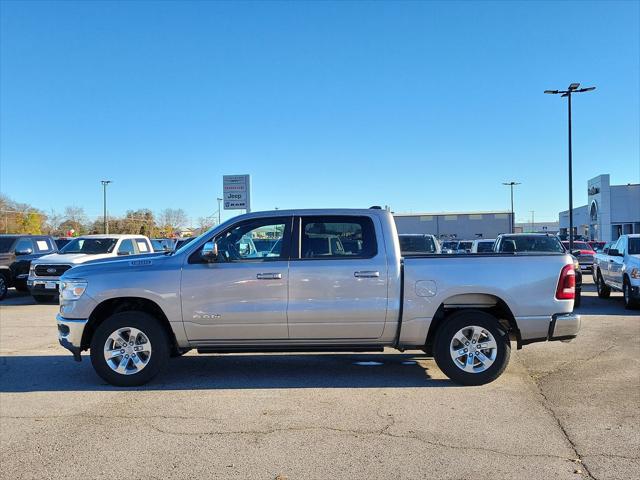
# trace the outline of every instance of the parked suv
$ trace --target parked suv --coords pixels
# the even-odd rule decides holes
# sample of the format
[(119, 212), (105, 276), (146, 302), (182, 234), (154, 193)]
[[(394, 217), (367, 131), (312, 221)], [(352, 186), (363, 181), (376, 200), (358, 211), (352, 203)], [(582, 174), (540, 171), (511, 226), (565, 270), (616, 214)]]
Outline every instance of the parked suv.
[(49, 236), (37, 235), (0, 235), (0, 300), (6, 296), (8, 288), (13, 287), (20, 291), (27, 291), (27, 279), (30, 266), (32, 260), (48, 254), (57, 252), (57, 248), (53, 239)]
[(88, 235), (75, 238), (61, 249), (58, 254), (48, 255), (38, 259), (32, 263), (29, 270), (27, 283), (33, 297), (38, 302), (45, 302), (58, 296), (59, 279), (62, 274), (76, 265), (95, 260), (130, 255), (153, 253), (153, 249), (148, 238), (141, 235), (110, 235)]

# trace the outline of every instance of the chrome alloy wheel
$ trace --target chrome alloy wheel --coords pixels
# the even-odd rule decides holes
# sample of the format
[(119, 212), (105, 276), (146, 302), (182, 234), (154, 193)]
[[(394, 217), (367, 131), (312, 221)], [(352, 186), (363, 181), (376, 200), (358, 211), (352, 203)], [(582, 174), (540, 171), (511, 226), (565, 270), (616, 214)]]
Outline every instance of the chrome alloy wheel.
[(107, 364), (113, 371), (123, 375), (131, 375), (140, 372), (149, 362), (152, 352), (151, 344), (147, 336), (141, 331), (132, 327), (124, 327), (116, 330), (110, 334), (105, 343), (104, 348), (104, 357)]
[(497, 353), (497, 343), (493, 335), (487, 329), (477, 326), (468, 326), (459, 330), (453, 337), (450, 343), (450, 355), (455, 365), (462, 370), (469, 373), (480, 373), (485, 371), (493, 364), (496, 359)]

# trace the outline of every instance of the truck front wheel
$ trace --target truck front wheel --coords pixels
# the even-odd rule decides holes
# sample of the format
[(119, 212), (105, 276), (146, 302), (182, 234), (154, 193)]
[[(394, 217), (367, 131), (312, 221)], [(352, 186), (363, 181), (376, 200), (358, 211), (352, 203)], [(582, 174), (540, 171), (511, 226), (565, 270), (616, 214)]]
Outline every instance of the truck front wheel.
[(599, 298), (609, 298), (611, 293), (610, 287), (608, 287), (605, 283), (601, 274), (598, 270), (597, 278), (596, 282), (597, 294)]
[(496, 318), (485, 312), (477, 310), (463, 310), (453, 314), (444, 321), (436, 335), (434, 345), (434, 357), (437, 364), (444, 374), (454, 382), (464, 385), (482, 385), (493, 381), (500, 376), (507, 366), (510, 358), (510, 344), (508, 334), (500, 325)]
[(143, 385), (152, 379), (166, 366), (170, 352), (168, 337), (162, 325), (152, 316), (146, 313), (137, 311), (128, 311), (114, 314), (102, 322), (95, 331), (90, 346), (90, 355), (92, 364), (97, 374), (112, 385), (127, 387)]

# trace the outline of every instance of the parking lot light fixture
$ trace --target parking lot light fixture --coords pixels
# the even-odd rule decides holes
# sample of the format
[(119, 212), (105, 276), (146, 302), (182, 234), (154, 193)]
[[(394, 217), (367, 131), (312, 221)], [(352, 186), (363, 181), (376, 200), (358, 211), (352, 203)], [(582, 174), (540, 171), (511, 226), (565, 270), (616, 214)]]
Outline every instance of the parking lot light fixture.
[(513, 187), (521, 184), (521, 183), (513, 181), (509, 182), (503, 182), (502, 184), (506, 186), (510, 186), (511, 209), (510, 228), (510, 233), (514, 233), (514, 228), (515, 224), (514, 219), (514, 206)]
[(108, 229), (107, 212), (107, 205), (106, 188), (108, 184), (112, 183), (112, 181), (110, 180), (101, 180), (101, 182), (103, 186), (103, 221), (104, 233), (107, 234), (109, 233)]
[(580, 83), (571, 83), (567, 90), (545, 90), (544, 93), (549, 94), (559, 94), (563, 97), (566, 97), (568, 101), (568, 165), (569, 199), (569, 251), (573, 252), (573, 241), (574, 237), (573, 228), (573, 220), (572, 167), (572, 122), (571, 95), (574, 93), (580, 93), (595, 90), (596, 87), (590, 87), (580, 88)]

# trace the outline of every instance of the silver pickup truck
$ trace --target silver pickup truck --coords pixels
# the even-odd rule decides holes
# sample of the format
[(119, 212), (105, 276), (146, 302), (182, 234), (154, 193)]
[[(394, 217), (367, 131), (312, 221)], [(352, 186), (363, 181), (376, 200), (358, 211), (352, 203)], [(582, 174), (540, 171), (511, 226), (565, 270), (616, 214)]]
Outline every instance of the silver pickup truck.
[(379, 209), (343, 210), (345, 209), (258, 212), (240, 216), (223, 223), (171, 254), (138, 256), (94, 262), (69, 269), (61, 278), (60, 311), (57, 320), (60, 343), (80, 361), (80, 352), (89, 349), (93, 367), (102, 378), (118, 387), (145, 384), (167, 365), (169, 358), (196, 348), (199, 353), (297, 351), (381, 351), (385, 348), (422, 350), (434, 357), (439, 367), (452, 380), (463, 385), (479, 385), (493, 381), (506, 369), (513, 340), (519, 347), (533, 342), (573, 339), (578, 333), (581, 318), (573, 313), (575, 276), (572, 258), (565, 254), (416, 255), (402, 258), (395, 223), (390, 213)]

